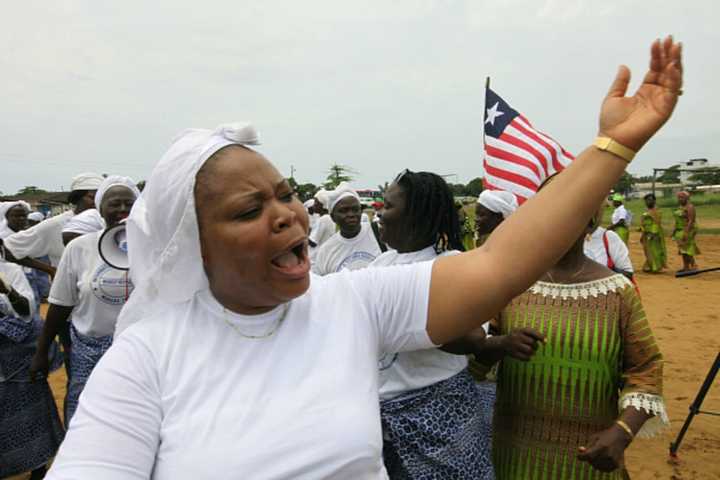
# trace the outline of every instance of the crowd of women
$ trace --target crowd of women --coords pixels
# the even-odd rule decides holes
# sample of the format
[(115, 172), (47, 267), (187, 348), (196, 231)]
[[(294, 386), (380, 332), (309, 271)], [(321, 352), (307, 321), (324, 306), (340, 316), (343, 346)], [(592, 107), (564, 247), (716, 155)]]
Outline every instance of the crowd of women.
[[(625, 96), (630, 72), (622, 66), (601, 108), (599, 136), (611, 141), (590, 146), (563, 173), (547, 178), (536, 196), (519, 207), (512, 193), (484, 191), (475, 208), (475, 227), (482, 240), (477, 248), (444, 180), (434, 173), (405, 170), (388, 187), (381, 212), (370, 220), (350, 184), (318, 192), (306, 210), (278, 170), (259, 151), (257, 134), (250, 124), (227, 124), (212, 130), (185, 130), (153, 169), (142, 195), (129, 177), (82, 174), (74, 180), (70, 197), (75, 209), (27, 228), (28, 205), (3, 203), (3, 257), (0, 267), (0, 478), (28, 470), (39, 479), (60, 445), (48, 478), (364, 478), (427, 479), (624, 478), (624, 451), (635, 436), (651, 435), (668, 423), (662, 396), (662, 360), (642, 307), (621, 235), (599, 228), (598, 208), (633, 156), (670, 117), (682, 87), (681, 47), (670, 38), (652, 43), (650, 69), (635, 96)], [(113, 269), (97, 249), (102, 233), (125, 220), (130, 271)], [(63, 430), (47, 381), (47, 374), (62, 365), (55, 337), (61, 338), (68, 379)], [(694, 256), (695, 212), (685, 197), (677, 237), (685, 256)], [(20, 265), (52, 275), (45, 322), (39, 318), (40, 286), (31, 287)], [(494, 369), (485, 379), (471, 376), (468, 358)], [(613, 231), (631, 223), (613, 218)]]

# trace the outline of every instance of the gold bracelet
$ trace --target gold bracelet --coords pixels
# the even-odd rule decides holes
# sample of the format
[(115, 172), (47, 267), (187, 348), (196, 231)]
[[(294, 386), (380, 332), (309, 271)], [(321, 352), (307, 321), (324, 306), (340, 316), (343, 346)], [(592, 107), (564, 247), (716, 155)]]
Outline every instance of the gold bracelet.
[(622, 420), (619, 419), (614, 422), (623, 429), (629, 436), (631, 441), (634, 440), (634, 435), (630, 427)]
[(593, 145), (600, 150), (609, 152), (623, 159), (629, 164), (633, 159), (636, 153), (636, 152), (608, 137), (597, 137), (594, 142)]

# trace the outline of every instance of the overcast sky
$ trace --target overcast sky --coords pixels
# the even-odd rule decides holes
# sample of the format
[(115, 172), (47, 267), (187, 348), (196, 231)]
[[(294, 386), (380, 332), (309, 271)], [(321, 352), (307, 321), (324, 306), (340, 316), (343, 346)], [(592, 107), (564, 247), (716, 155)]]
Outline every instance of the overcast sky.
[(465, 182), (482, 174), (482, 130), (485, 76), (491, 76), (493, 89), (537, 126), (576, 154), (594, 139), (600, 103), (620, 62), (630, 66), (634, 74), (633, 90), (646, 70), (650, 43), (656, 36), (672, 33), (685, 44), (685, 93), (672, 119), (633, 162), (630, 172), (641, 175), (689, 158), (706, 157), (716, 163), (720, 155), (720, 27), (720, 9), (716, 1), (479, 1), (387, 0), (350, 2), (335, 0), (275, 1), (167, 1), (27, 0), (3, 3), (0, 24), (0, 191), (11, 194), (26, 185), (66, 190), (72, 175), (83, 170), (146, 177), (175, 134), (186, 127), (212, 127), (227, 121), (250, 121), (258, 127), (264, 144), (262, 151), (288, 176), (293, 165), (298, 182), (322, 182), (331, 163), (350, 165), (358, 172), (356, 186), (373, 186), (390, 179), (403, 168), (458, 175), (449, 180)]

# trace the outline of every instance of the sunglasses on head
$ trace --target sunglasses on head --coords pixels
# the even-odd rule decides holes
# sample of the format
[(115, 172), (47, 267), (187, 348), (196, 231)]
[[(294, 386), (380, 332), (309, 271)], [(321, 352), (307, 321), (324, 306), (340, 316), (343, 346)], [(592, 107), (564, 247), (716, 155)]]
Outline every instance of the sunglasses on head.
[(394, 182), (397, 183), (406, 175), (408, 174), (412, 174), (413, 172), (410, 170), (406, 168), (396, 176)]

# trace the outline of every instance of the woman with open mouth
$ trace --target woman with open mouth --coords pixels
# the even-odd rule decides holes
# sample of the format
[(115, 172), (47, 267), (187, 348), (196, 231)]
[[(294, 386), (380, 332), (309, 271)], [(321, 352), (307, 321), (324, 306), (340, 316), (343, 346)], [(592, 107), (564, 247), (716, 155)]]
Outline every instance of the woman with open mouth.
[(681, 47), (669, 38), (652, 44), (650, 70), (635, 96), (625, 97), (630, 75), (627, 67), (621, 67), (601, 108), (598, 141), (586, 149), (556, 180), (505, 221), (479, 249), (430, 262), (342, 272), (321, 277), (310, 275), (307, 248), (308, 217), (287, 180), (256, 148), (258, 138), (250, 125), (226, 125), (213, 130), (187, 130), (181, 134), (156, 166), (129, 217), (127, 227), (130, 268), (136, 289), (120, 316), (114, 343), (94, 370), (48, 478), (163, 479), (240, 478), (275, 479), (298, 478), (387, 479), (382, 460), (382, 441), (378, 394), (378, 360), (384, 354), (437, 347), (478, 328), (547, 271), (580, 235), (596, 208), (637, 152), (671, 116), (682, 86)]

